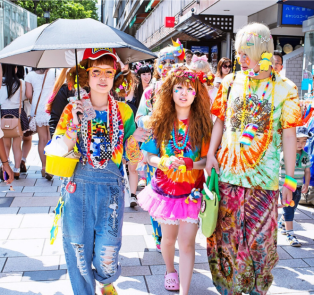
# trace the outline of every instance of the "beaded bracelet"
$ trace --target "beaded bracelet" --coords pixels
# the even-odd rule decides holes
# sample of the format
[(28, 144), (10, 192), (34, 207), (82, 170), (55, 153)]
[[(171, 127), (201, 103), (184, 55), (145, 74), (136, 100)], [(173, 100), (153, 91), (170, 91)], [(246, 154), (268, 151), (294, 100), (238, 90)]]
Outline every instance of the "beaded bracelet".
[(165, 156), (161, 157), (161, 159), (158, 165), (158, 169), (163, 170), (161, 171), (165, 171), (169, 170), (168, 164), (167, 162), (169, 161), (169, 157)]
[(73, 138), (69, 136), (67, 132), (65, 134), (66, 138), (68, 138), (70, 140), (75, 141), (76, 139), (77, 138)]
[(293, 192), (295, 192), (295, 191), (297, 187), (297, 181), (293, 178), (287, 175), (285, 177), (285, 181), (283, 185), (284, 186)]
[(128, 139), (126, 145), (126, 154), (129, 160), (132, 164), (142, 161), (143, 157), (143, 155), (141, 151), (137, 142), (133, 136), (132, 134)]

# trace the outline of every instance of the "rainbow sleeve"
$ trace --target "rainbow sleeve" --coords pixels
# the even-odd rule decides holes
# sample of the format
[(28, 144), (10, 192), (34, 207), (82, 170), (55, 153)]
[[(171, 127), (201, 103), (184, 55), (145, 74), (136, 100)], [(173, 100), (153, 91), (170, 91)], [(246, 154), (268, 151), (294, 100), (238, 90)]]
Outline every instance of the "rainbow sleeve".
[(285, 181), (283, 185), (284, 186), (286, 187), (293, 192), (295, 192), (295, 191), (297, 187), (297, 181), (293, 178), (287, 175), (285, 177)]
[(63, 111), (56, 128), (54, 135), (64, 135), (66, 132), (68, 123), (69, 123), (71, 119), (73, 119), (72, 111), (73, 107), (72, 104), (68, 104)]

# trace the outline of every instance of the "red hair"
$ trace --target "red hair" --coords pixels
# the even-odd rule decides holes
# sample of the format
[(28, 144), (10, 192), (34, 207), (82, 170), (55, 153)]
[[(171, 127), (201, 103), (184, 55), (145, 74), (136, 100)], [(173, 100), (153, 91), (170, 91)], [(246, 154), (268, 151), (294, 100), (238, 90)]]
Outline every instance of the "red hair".
[[(153, 134), (157, 141), (157, 146), (160, 147), (163, 141), (169, 141), (170, 139), (171, 132), (174, 126), (174, 123), (178, 122), (177, 115), (173, 98), (173, 89), (174, 85), (179, 84), (187, 86), (190, 85), (196, 90), (196, 96), (191, 106), (189, 120), (189, 136), (192, 148), (201, 147), (203, 140), (208, 143), (210, 139), (212, 127), (212, 122), (210, 114), (211, 105), (210, 104), (210, 99), (206, 87), (197, 78), (193, 81), (187, 82), (187, 77), (185, 76), (179, 77), (170, 72), (158, 92), (156, 102), (154, 105), (154, 110), (151, 118), (149, 122), (149, 127), (153, 129)], [(176, 69), (176, 73), (185, 71), (186, 67), (181, 67)]]

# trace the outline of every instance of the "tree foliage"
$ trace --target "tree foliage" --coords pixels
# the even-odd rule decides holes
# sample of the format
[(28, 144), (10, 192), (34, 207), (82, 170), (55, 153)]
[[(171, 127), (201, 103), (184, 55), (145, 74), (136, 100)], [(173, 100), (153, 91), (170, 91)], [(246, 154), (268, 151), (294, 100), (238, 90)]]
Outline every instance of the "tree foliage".
[[(52, 22), (59, 18), (68, 19), (75, 19), (90, 18), (98, 20), (97, 9), (96, 5), (98, 0), (70, 0), (72, 1), (64, 0), (38, 1), (23, 0), (20, 0), (15, 3), (38, 16), (37, 21), (38, 26), (39, 26), (48, 22)], [(44, 14), (46, 11), (50, 11), (50, 17), (48, 21), (44, 18)]]

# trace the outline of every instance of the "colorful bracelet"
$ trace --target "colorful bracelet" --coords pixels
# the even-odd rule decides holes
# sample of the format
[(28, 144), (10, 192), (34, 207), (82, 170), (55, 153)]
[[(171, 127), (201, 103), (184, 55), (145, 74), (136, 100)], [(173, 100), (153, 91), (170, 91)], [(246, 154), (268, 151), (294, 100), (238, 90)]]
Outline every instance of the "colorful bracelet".
[(168, 163), (167, 162), (169, 161), (169, 157), (165, 156), (161, 157), (161, 159), (158, 165), (158, 169), (163, 170), (161, 171), (165, 171), (169, 170), (169, 167), (167, 165)]
[(180, 159), (181, 159), (185, 162), (186, 170), (186, 171), (190, 171), (193, 170), (193, 160), (190, 158), (184, 157), (180, 157)]
[(68, 140), (76, 141), (76, 138), (73, 138), (69, 136), (67, 132), (65, 134), (66, 138), (70, 139)]
[(285, 181), (283, 185), (284, 186), (293, 192), (295, 192), (295, 191), (297, 187), (297, 181), (293, 178), (287, 175), (285, 177)]
[(143, 155), (141, 151), (137, 142), (133, 136), (132, 134), (127, 140), (126, 145), (126, 154), (129, 160), (132, 164), (135, 163), (142, 161), (143, 157)]

